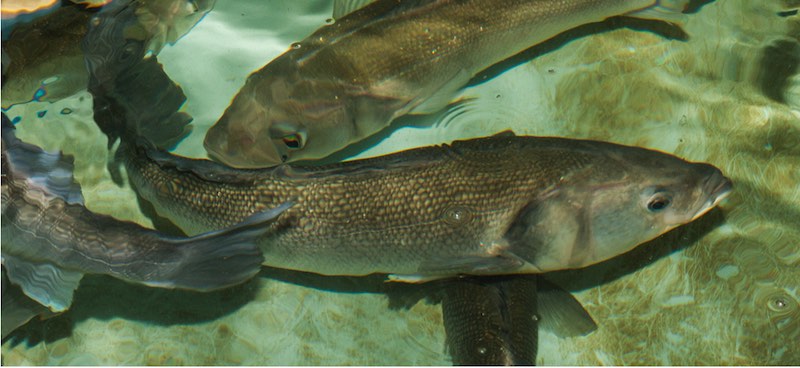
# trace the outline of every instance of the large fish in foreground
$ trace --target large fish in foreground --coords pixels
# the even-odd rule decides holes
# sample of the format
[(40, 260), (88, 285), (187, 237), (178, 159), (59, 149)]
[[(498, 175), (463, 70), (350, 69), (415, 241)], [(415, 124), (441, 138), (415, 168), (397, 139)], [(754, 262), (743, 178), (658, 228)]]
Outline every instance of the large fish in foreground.
[[(100, 54), (95, 69), (116, 76), (96, 88), (91, 86), (95, 120), (110, 137), (109, 144), (122, 137), (117, 154), (138, 194), (153, 204), (157, 212), (190, 234), (223, 228), (258, 212), (291, 202), (295, 205), (279, 215), (259, 241), (267, 266), (332, 275), (391, 274), (396, 281), (422, 281), (465, 274), (481, 275), (539, 273), (587, 266), (614, 257), (706, 213), (729, 194), (732, 184), (718, 169), (706, 163), (691, 163), (671, 155), (647, 149), (589, 140), (499, 135), (438, 146), (418, 148), (374, 158), (321, 166), (303, 167), (284, 165), (269, 169), (235, 169), (207, 160), (186, 159), (157, 149), (149, 142), (175, 143), (185, 131), (187, 121), (175, 115), (185, 97), (152, 57), (123, 68)], [(150, 108), (147, 115), (136, 113)]]
[(677, 18), (689, 1), (621, 0), (469, 0), (465, 1), (435, 0), (400, 1), (378, 0), (323, 27), (250, 76), (223, 115), (207, 133), (204, 146), (212, 157), (231, 166), (245, 168), (268, 167), (287, 162), (324, 158), (387, 127), (392, 120), (404, 114), (435, 112), (446, 106), (458, 90), (480, 71), (523, 50), (577, 26), (624, 14), (648, 18)]
[[(263, 259), (255, 241), (268, 229), (267, 224), (285, 209), (286, 205), (235, 222), (224, 230), (207, 233), (190, 238), (170, 236), (124, 221), (91, 212), (84, 206), (80, 187), (73, 179), (71, 158), (57, 153), (48, 153), (33, 145), (25, 143), (16, 138), (13, 126), (3, 113), (2, 144), (2, 267), (10, 283), (21, 288), (26, 296), (54, 313), (68, 309), (75, 291), (84, 273), (104, 274), (128, 281), (152, 286), (207, 291), (234, 285), (246, 281), (258, 272)], [(42, 308), (20, 299), (12, 303), (13, 294), (3, 289), (3, 336), (40, 312)]]
[[(123, 133), (123, 142), (117, 154), (125, 164), (129, 177), (139, 194), (154, 205), (158, 213), (191, 234), (222, 228), (255, 213), (291, 200), (295, 205), (280, 215), (259, 242), (268, 266), (332, 275), (392, 274), (395, 280), (420, 281), (464, 274), (478, 275), (536, 273), (583, 267), (614, 257), (706, 213), (727, 196), (733, 184), (715, 167), (702, 163), (692, 163), (661, 152), (604, 142), (561, 138), (523, 137), (504, 134), (445, 145), (413, 149), (380, 157), (325, 166), (305, 167), (282, 166), (257, 170), (234, 169), (209, 161), (183, 158), (160, 151)], [(135, 100), (117, 101), (110, 96), (94, 95), (95, 118), (110, 120), (100, 124), (121, 129), (148, 122), (125, 122), (125, 106)], [(158, 135), (160, 130), (135, 128), (140, 131)], [(162, 132), (179, 131), (166, 126)]]

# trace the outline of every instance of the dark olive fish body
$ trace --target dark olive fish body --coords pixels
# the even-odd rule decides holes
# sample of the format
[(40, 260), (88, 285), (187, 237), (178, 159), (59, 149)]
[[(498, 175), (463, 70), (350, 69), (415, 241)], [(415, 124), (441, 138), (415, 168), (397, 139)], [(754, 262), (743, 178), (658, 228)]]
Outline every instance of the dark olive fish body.
[(455, 365), (535, 365), (538, 346), (539, 319), (537, 315), (537, 277), (529, 275), (511, 276), (466, 278), (448, 284), (448, 288), (443, 288), (442, 309), (444, 325), (447, 337), (446, 345)]
[(282, 162), (321, 159), (385, 128), (397, 117), (410, 113), (431, 113), (445, 107), (458, 91), (478, 72), (523, 50), (579, 25), (601, 21), (607, 17), (644, 11), (644, 16), (678, 14), (686, 1), (622, 0), (477, 0), (455, 1), (414, 0), (410, 1), (378, 0), (323, 27), (251, 75), (218, 122), (207, 133), (205, 147), (213, 157), (231, 166), (250, 168), (274, 166)]
[[(2, 260), (4, 275), (8, 274), (9, 284), (20, 286), (25, 296), (55, 313), (69, 308), (75, 290), (84, 274), (104, 274), (127, 281), (165, 288), (179, 288), (203, 291), (214, 290), (244, 282), (259, 271), (262, 259), (255, 242), (266, 230), (266, 226), (285, 206), (258, 214), (230, 227), (189, 238), (166, 235), (139, 225), (92, 212), (85, 207), (79, 184), (74, 181), (71, 157), (55, 153), (50, 153), (16, 138), (13, 125), (3, 114), (2, 159)], [(19, 299), (6, 303), (4, 290), (3, 334), (27, 321), (39, 308), (29, 308), (30, 302)]]
[[(266, 265), (333, 275), (397, 274), (403, 279), (444, 277), (459, 274), (535, 273), (584, 266), (615, 256), (705, 212), (727, 193), (729, 182), (711, 165), (690, 163), (668, 155), (649, 150), (594, 141), (502, 135), (439, 146), (414, 149), (386, 156), (319, 167), (298, 168), (289, 166), (258, 170), (235, 170), (208, 161), (183, 159), (126, 144), (124, 149), (129, 175), (141, 195), (154, 204), (158, 212), (191, 233), (223, 227), (255, 212), (289, 201), (297, 204), (279, 217), (261, 243)], [(656, 187), (669, 191), (675, 215), (658, 217), (648, 211), (647, 204), (656, 193)]]

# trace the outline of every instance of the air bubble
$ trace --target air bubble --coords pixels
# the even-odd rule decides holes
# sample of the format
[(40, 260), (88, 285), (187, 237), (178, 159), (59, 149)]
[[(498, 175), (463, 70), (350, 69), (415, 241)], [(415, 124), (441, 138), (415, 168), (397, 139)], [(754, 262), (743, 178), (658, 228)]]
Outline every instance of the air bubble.
[(788, 307), (789, 303), (787, 299), (783, 296), (772, 296), (768, 301), (768, 307), (772, 310), (778, 312), (785, 310)]

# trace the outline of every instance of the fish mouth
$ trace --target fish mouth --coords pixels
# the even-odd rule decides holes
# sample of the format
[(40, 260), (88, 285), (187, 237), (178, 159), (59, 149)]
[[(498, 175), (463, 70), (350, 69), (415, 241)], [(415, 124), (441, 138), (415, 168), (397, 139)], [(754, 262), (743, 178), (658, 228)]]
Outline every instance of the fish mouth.
[(733, 187), (732, 181), (723, 175), (720, 171), (716, 170), (706, 181), (704, 185), (704, 192), (708, 194), (708, 198), (702, 207), (701, 210), (696, 213), (691, 220), (692, 221), (700, 217), (715, 207), (726, 198), (730, 195)]

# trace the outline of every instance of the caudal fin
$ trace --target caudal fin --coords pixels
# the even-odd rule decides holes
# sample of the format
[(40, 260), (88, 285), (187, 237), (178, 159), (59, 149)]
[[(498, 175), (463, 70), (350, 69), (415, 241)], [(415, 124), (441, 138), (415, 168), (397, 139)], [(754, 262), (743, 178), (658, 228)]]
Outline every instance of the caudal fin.
[(269, 225), (282, 213), (293, 205), (288, 202), (273, 209), (252, 215), (241, 223), (225, 229), (206, 233), (193, 237), (172, 242), (181, 254), (179, 261), (173, 264), (174, 270), (161, 280), (144, 281), (150, 286), (188, 289), (202, 291), (210, 291), (235, 285), (248, 280), (258, 272), (264, 259), (257, 242), (269, 229)]

